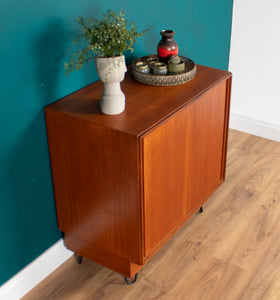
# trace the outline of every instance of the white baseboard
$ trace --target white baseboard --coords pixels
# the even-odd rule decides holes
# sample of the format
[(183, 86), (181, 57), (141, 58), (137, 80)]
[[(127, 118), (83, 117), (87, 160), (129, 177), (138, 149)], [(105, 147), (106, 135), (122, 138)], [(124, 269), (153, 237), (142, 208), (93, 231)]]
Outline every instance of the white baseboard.
[(64, 244), (62, 239), (61, 239), (37, 258), (9, 280), (0, 287), (0, 300), (16, 300), (20, 299), (50, 274), (71, 256), (73, 253), (65, 248)]
[(230, 122), (229, 127), (233, 129), (251, 134), (258, 136), (276, 141), (280, 141), (280, 126), (263, 122), (259, 120), (257, 120), (243, 116), (237, 114), (231, 113), (230, 118)]

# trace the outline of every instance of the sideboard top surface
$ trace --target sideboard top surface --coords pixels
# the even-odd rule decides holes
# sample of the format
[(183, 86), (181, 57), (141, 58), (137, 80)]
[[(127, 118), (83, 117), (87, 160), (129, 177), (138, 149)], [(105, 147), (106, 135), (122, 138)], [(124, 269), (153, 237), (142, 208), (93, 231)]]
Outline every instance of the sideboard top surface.
[(156, 126), (161, 122), (182, 108), (190, 103), (217, 83), (231, 77), (231, 73), (226, 71), (203, 66), (197, 65), (197, 72), (195, 78), (189, 82), (178, 86), (164, 87), (152, 86), (141, 84), (132, 77), (129, 70), (126, 74), (125, 80), (121, 83), (121, 87), (126, 97), (126, 104), (125, 111), (118, 115), (109, 116), (101, 113), (99, 108), (99, 104), (104, 84), (100, 81), (95, 82), (55, 102), (46, 107), (46, 111), (50, 110), (55, 111), (92, 122), (106, 127), (133, 135), (140, 136)]

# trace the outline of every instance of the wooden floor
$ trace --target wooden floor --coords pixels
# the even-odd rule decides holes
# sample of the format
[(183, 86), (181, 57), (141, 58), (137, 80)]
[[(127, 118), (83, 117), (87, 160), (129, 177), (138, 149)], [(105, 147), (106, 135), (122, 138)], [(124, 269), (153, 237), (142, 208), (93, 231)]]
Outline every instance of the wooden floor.
[(22, 299), (24, 300), (39, 299), (76, 299), (132, 300), (151, 299), (217, 300), (246, 299), (251, 300), (266, 299), (273, 300), (280, 299), (280, 143), (264, 139), (236, 131), (230, 130), (227, 165), (227, 177), (226, 181), (204, 207), (204, 213), (195, 215), (139, 273), (137, 282), (131, 286), (126, 284), (122, 276), (88, 260), (84, 260), (79, 266), (73, 256)]

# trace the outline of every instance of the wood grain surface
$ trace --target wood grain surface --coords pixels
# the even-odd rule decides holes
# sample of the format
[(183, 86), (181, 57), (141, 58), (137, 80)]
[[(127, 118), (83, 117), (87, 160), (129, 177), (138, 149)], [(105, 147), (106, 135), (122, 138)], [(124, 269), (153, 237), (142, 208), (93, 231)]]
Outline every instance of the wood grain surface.
[(45, 299), (85, 300), (90, 299), (114, 300), (118, 299), (127, 300), (172, 299), (181, 300), (215, 300), (219, 299), (234, 300), (280, 300), (280, 143), (261, 138), (236, 131), (230, 130), (228, 150), (227, 169), (227, 179), (210, 200), (204, 205), (204, 213), (194, 215), (190, 221), (161, 249), (139, 273), (137, 282), (131, 286), (126, 284), (122, 276), (106, 268), (85, 259), (80, 266), (73, 256), (22, 299), (24, 300)]
[(189, 145), (191, 141), (189, 134), (189, 109), (186, 109), (176, 114), (176, 117), (171, 118), (159, 127), (143, 138), (143, 153), (144, 185), (144, 208), (145, 242), (145, 256), (149, 255), (155, 248), (159, 246), (162, 242), (187, 215), (188, 189), (189, 184), (188, 171), (191, 158), (189, 156)]
[[(137, 141), (136, 137), (95, 124), (82, 119), (59, 113), (53, 112), (46, 114), (51, 162), (57, 214), (59, 229), (65, 234), (65, 238), (70, 234), (72, 243), (66, 240), (66, 246), (80, 255), (85, 256), (85, 246), (81, 247), (81, 241), (90, 244), (103, 256), (107, 253), (139, 264), (143, 262), (141, 250), (141, 240), (140, 233), (141, 219), (138, 192), (138, 170)], [(77, 240), (77, 246), (72, 242), (75, 236)], [(91, 253), (96, 257), (96, 253)]]
[(188, 211), (194, 209), (199, 203), (203, 204), (209, 195), (215, 191), (218, 186), (224, 180), (222, 170), (224, 167), (223, 155), (227, 153), (224, 150), (226, 141), (224, 141), (223, 135), (227, 133), (227, 128), (226, 121), (228, 116), (225, 113), (229, 101), (225, 101), (226, 87), (227, 82), (223, 81), (203, 95), (189, 107), (189, 135), (190, 133), (189, 142), (190, 146), (189, 161), (190, 166), (188, 175), (189, 179), (188, 204)]
[(99, 103), (103, 89), (102, 83), (98, 81), (58, 101), (48, 106), (48, 109), (60, 112), (98, 124), (102, 126), (133, 135), (139, 136), (157, 125), (164, 119), (173, 114), (184, 106), (188, 105), (206, 91), (220, 82), (231, 78), (231, 73), (223, 70), (215, 69), (204, 66), (197, 65), (197, 72), (195, 78), (188, 83), (177, 86), (163, 87), (143, 85), (132, 78), (131, 73), (127, 71), (125, 79), (121, 84), (122, 89), (126, 97), (126, 106), (123, 113), (116, 115), (110, 116), (100, 113), (99, 107)]

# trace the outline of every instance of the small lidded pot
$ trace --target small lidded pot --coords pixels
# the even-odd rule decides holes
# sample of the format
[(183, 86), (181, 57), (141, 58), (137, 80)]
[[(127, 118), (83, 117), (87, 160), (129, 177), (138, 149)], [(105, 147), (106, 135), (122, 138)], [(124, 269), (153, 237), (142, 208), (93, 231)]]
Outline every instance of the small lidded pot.
[(142, 73), (150, 73), (150, 69), (148, 63), (146, 62), (141, 61), (137, 62), (135, 66), (136, 66), (137, 70)]
[(159, 58), (157, 57), (148, 57), (146, 60), (146, 61), (148, 64), (150, 68), (150, 70), (152, 70), (154, 66), (155, 63), (159, 62)]
[(166, 75), (168, 72), (167, 64), (166, 64), (162, 62), (158, 62), (154, 64), (153, 67), (153, 73), (156, 75)]

